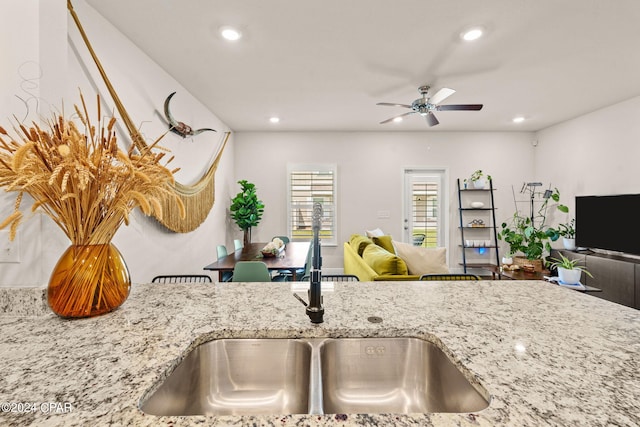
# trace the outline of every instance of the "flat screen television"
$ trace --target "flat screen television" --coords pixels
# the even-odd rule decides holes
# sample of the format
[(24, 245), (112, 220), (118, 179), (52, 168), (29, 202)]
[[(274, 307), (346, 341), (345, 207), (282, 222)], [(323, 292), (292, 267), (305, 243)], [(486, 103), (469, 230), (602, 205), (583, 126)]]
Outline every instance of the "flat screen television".
[(576, 196), (575, 202), (576, 234), (576, 245), (583, 248), (608, 250), (625, 253), (640, 255), (640, 194), (624, 194), (622, 195), (590, 196)]

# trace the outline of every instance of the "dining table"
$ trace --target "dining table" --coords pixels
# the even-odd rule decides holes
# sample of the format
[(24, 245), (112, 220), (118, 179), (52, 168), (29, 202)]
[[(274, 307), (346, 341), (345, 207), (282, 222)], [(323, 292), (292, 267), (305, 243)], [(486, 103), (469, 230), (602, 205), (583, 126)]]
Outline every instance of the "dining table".
[(308, 252), (310, 247), (310, 242), (290, 242), (286, 243), (284, 250), (277, 255), (273, 256), (263, 256), (262, 249), (268, 244), (265, 242), (259, 242), (255, 243), (249, 243), (242, 248), (231, 253), (204, 267), (204, 270), (218, 271), (219, 281), (223, 281), (223, 275), (227, 272), (233, 271), (236, 264), (241, 261), (261, 261), (265, 263), (269, 271), (275, 271), (286, 270), (291, 272), (292, 276), (292, 280), (296, 281), (296, 270), (304, 269), (307, 261)]

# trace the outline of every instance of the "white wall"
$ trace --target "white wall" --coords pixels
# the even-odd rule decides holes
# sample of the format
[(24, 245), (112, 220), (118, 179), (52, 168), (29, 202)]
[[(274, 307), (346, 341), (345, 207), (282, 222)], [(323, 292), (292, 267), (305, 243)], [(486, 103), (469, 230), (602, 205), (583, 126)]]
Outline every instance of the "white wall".
[[(2, 72), (0, 76), (0, 125), (9, 131), (15, 123), (14, 116), (25, 123), (37, 122), (41, 113), (49, 110), (49, 100), (63, 98), (64, 86), (59, 83), (64, 80), (66, 69), (66, 2), (62, 0), (43, 2), (36, 0), (8, 0), (3, 3), (3, 13), (6, 18), (0, 28), (0, 52)], [(1, 232), (2, 245), (11, 245), (11, 251), (18, 255), (19, 263), (0, 263), (0, 286), (9, 285), (37, 286), (42, 284), (43, 268), (41, 260), (42, 250), (42, 215), (30, 215), (31, 200), (25, 196), (21, 207), (28, 220), (22, 224), (14, 242), (8, 244), (8, 231)], [(6, 193), (0, 193), (0, 218), (4, 219), (13, 212), (16, 193)]]
[[(288, 132), (240, 132), (236, 134), (235, 169), (237, 179), (246, 179), (257, 184), (259, 197), (265, 202), (266, 208), (263, 220), (253, 233), (253, 241), (265, 241), (286, 231), (286, 163), (337, 163), (338, 169), (338, 248), (323, 248), (323, 266), (330, 268), (342, 268), (342, 244), (352, 234), (379, 227), (398, 240), (402, 240), (403, 214), (402, 200), (403, 182), (403, 168), (408, 167), (443, 167), (448, 169), (449, 181), (449, 228), (450, 264), (457, 264), (460, 259), (458, 245), (460, 240), (458, 227), (457, 197), (454, 180), (467, 177), (478, 168), (491, 174), (494, 180), (498, 222), (509, 217), (513, 212), (512, 183), (519, 189), (522, 182), (533, 178), (533, 134), (529, 133), (431, 132), (316, 132), (310, 133)], [(377, 215), (380, 210), (389, 211), (389, 218), (379, 219)]]
[(538, 174), (557, 183), (562, 189), (564, 198), (573, 207), (575, 195), (598, 195), (632, 193), (640, 193), (640, 183), (638, 172), (638, 161), (640, 153), (640, 96), (631, 99), (540, 131), (537, 136), (539, 144), (535, 152), (535, 169)]
[[(588, 195), (607, 195), (611, 194), (640, 193), (640, 183), (638, 172), (638, 159), (640, 159), (640, 96), (631, 99), (559, 124), (541, 131), (537, 133), (538, 146), (535, 151), (535, 172), (541, 178), (552, 182), (561, 189), (562, 199), (570, 208), (570, 214), (558, 218), (564, 222), (575, 215), (575, 196)], [(556, 242), (553, 247), (562, 247), (560, 243)]]
[[(208, 167), (221, 141), (222, 133), (229, 129), (171, 77), (83, 1), (75, 0), (74, 7), (100, 60), (129, 114), (150, 142), (167, 131), (163, 116), (163, 102), (172, 91), (178, 91), (172, 101), (172, 112), (178, 119), (196, 127), (213, 127), (218, 133), (204, 133), (194, 138), (184, 139), (170, 132), (161, 142), (177, 156), (172, 167), (183, 167), (177, 175), (178, 181), (188, 184), (196, 181)], [(7, 32), (1, 40), (20, 40), (19, 48), (8, 45), (10, 61), (3, 61), (10, 75), (15, 75), (21, 64), (28, 60), (35, 61), (43, 71), (40, 87), (34, 98), (41, 101), (40, 114), (50, 117), (50, 105), (60, 110), (63, 101), (67, 116), (72, 112), (73, 104), (79, 104), (79, 88), (93, 112), (89, 115), (96, 120), (95, 97), (97, 92), (101, 95), (103, 113), (115, 110), (114, 104), (97, 71), (62, 0), (48, 2), (11, 0), (15, 9), (10, 16), (21, 16), (25, 19), (5, 22), (0, 31)], [(193, 232), (181, 234), (168, 231), (153, 219), (145, 217), (136, 209), (129, 227), (122, 226), (113, 241), (123, 254), (134, 282), (149, 282), (154, 275), (173, 273), (201, 273), (203, 267), (216, 259), (216, 244), (232, 244), (234, 236), (228, 226), (228, 201), (234, 188), (233, 158), (234, 144), (232, 134), (216, 174), (216, 202), (204, 223)], [(41, 215), (22, 225), (20, 232), (20, 264), (0, 263), (0, 286), (39, 286), (47, 283), (50, 270), (69, 243), (64, 235), (47, 216)], [(3, 77), (1, 94), (10, 98), (20, 91), (22, 81), (6, 81)], [(0, 200), (2, 219), (12, 211), (14, 196)], [(39, 34), (51, 31), (63, 42), (53, 44)], [(128, 146), (128, 133), (122, 125), (118, 137), (124, 148)], [(14, 114), (17, 108), (12, 103), (0, 118)], [(15, 31), (23, 31), (24, 37), (16, 37)], [(36, 19), (39, 13), (47, 18)]]

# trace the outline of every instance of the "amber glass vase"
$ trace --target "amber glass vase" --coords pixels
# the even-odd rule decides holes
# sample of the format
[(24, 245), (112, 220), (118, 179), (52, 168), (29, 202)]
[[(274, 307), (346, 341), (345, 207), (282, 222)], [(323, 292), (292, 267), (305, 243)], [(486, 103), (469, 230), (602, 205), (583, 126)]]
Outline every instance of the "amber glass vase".
[(52, 310), (61, 317), (72, 318), (92, 317), (110, 312), (120, 306), (127, 298), (129, 294), (131, 283), (128, 269), (121, 254), (112, 243), (92, 245), (71, 245), (62, 255), (52, 273), (48, 287), (48, 303)]

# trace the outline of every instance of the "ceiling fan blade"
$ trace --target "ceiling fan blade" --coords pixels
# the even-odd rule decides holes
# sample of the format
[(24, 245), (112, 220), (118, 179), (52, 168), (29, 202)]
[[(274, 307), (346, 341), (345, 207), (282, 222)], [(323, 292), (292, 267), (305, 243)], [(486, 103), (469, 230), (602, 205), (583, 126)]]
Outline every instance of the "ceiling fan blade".
[(483, 108), (483, 104), (451, 104), (449, 105), (440, 105), (435, 108), (439, 111), (462, 110), (473, 111), (478, 111), (482, 109)]
[(392, 121), (396, 119), (397, 118), (401, 118), (408, 115), (416, 113), (413, 111), (412, 111), (396, 116), (390, 118), (381, 122), (380, 123), (380, 124), (384, 124)]
[(432, 104), (436, 105), (443, 101), (447, 98), (455, 93), (456, 91), (452, 89), (446, 88), (442, 88), (431, 97), (429, 98), (429, 102)]
[(429, 126), (431, 127), (436, 125), (440, 123), (433, 113), (428, 113), (425, 117), (426, 120)]
[(380, 102), (382, 103), (378, 103), (375, 105), (387, 106), (391, 106), (408, 108), (412, 108), (412, 106), (411, 105), (395, 103), (390, 103)]

